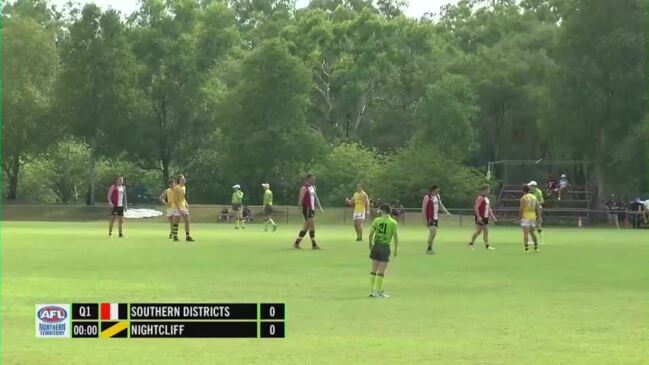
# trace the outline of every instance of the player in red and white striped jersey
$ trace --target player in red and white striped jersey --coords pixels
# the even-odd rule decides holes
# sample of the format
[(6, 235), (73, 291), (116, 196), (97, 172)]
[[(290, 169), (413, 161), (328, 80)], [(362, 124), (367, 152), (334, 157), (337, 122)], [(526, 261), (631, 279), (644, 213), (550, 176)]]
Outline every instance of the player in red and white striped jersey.
[(294, 248), (300, 249), (300, 244), (308, 230), (312, 245), (312, 249), (320, 249), (315, 240), (315, 225), (314, 221), (316, 204), (322, 212), (322, 208), (315, 191), (314, 182), (315, 178), (312, 174), (308, 174), (304, 184), (300, 189), (299, 194), (298, 205), (302, 208), (302, 212), (305, 220), (303, 227), (300, 231), (294, 243)]
[(115, 220), (118, 220), (118, 227), (119, 237), (123, 238), (123, 221), (124, 213), (127, 209), (127, 197), (124, 183), (124, 179), (122, 176), (118, 176), (111, 185), (108, 190), (107, 197), (108, 204), (111, 209), (109, 224), (109, 237), (112, 237), (112, 232)]
[(426, 253), (429, 254), (435, 254), (433, 247), (434, 240), (436, 236), (438, 225), (439, 227), (439, 211), (440, 207), (448, 216), (450, 214), (442, 202), (440, 195), (440, 189), (438, 185), (434, 185), (429, 188), (429, 193), (424, 196), (422, 206), (422, 213), (425, 219), (427, 227), (429, 228), (428, 245)]
[(490, 205), (490, 201), (488, 196), (490, 192), (490, 188), (488, 185), (484, 185), (476, 199), (474, 208), (475, 224), (476, 229), (471, 238), (469, 245), (470, 248), (474, 248), (474, 243), (477, 237), (482, 233), (486, 249), (491, 250), (496, 249), (489, 245), (489, 232), (488, 227), (491, 219), (495, 223), (497, 220)]

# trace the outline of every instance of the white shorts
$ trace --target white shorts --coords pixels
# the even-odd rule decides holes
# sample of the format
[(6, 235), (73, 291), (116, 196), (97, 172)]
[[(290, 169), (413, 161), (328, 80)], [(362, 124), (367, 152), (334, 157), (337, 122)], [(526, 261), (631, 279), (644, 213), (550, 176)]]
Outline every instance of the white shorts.
[(354, 212), (353, 215), (353, 220), (365, 220), (365, 212)]
[(521, 221), (521, 227), (528, 227), (532, 228), (536, 226), (536, 222), (535, 220), (523, 219)]
[(176, 217), (183, 216), (188, 216), (189, 214), (189, 210), (187, 209), (174, 209), (172, 215), (172, 216)]
[(168, 208), (166, 211), (166, 216), (169, 217), (173, 217), (176, 210), (172, 208)]

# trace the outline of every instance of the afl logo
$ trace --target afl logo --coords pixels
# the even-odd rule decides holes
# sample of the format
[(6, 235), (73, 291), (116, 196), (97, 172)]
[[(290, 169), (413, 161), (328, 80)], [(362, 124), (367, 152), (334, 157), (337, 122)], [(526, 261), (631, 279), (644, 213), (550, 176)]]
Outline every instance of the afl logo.
[(38, 319), (46, 323), (54, 324), (64, 322), (67, 318), (67, 312), (64, 308), (57, 306), (47, 306), (40, 309), (37, 313)]

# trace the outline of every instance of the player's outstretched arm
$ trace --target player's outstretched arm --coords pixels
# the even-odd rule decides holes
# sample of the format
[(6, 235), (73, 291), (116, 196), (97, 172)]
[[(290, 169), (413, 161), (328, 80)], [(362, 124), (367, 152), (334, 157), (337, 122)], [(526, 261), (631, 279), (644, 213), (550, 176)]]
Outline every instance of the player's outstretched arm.
[(166, 200), (166, 191), (167, 190), (163, 191), (159, 197), (159, 200), (161, 204), (165, 205), (167, 203)]
[(323, 209), (319, 199), (317, 193), (314, 192), (314, 196), (316, 204), (318, 207), (321, 213), (322, 211), (323, 213)]
[(298, 203), (296, 204), (301, 207), (302, 207), (303, 201), (306, 191), (305, 187), (301, 187), (299, 191)]
[(369, 197), (366, 193), (365, 195), (365, 202), (366, 214), (369, 214), (370, 212), (370, 206)]
[(112, 195), (114, 190), (114, 185), (111, 185), (109, 189), (108, 188), (107, 199), (108, 204), (112, 209), (113, 205), (111, 198)]
[(394, 241), (394, 252), (393, 256), (396, 257), (397, 257), (398, 253), (398, 249), (399, 241), (397, 230), (396, 232), (396, 229), (393, 237)]
[(375, 230), (373, 226), (370, 231), (369, 238), (369, 247), (370, 251), (372, 249), (372, 245), (375, 232)]
[(446, 215), (450, 216), (451, 214), (447, 209), (443, 203), (442, 202), (441, 198), (439, 198), (439, 204), (441, 208), (442, 208)]
[(422, 202), (422, 206), (421, 211), (424, 219), (425, 221), (427, 217), (426, 214), (426, 210), (429, 200), (429, 196), (427, 195), (425, 195)]

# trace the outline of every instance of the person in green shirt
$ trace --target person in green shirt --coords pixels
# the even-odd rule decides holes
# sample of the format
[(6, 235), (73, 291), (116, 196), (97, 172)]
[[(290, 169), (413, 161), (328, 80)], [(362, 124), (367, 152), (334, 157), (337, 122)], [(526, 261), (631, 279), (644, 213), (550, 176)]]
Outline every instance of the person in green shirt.
[(536, 181), (531, 181), (527, 184), (530, 189), (530, 193), (535, 196), (539, 205), (538, 215), (539, 221), (537, 224), (537, 231), (538, 233), (542, 233), (541, 221), (542, 221), (542, 206), (544, 202), (543, 192), (539, 189)]
[(231, 201), (233, 210), (234, 210), (236, 215), (235, 220), (235, 229), (245, 229), (245, 225), (243, 219), (242, 210), (242, 206), (244, 194), (240, 189), (242, 188), (237, 184), (233, 186), (234, 191), (232, 195)]
[(397, 229), (397, 222), (390, 216), (390, 206), (386, 204), (380, 205), (380, 216), (373, 221), (369, 236), (370, 259), (372, 260), (372, 266), (369, 297), (390, 297), (383, 290), (383, 281), (390, 255), (390, 243), (394, 238), (394, 257), (397, 257), (398, 238)]
[(267, 232), (268, 230), (268, 226), (270, 223), (273, 227), (273, 232), (277, 230), (277, 224), (273, 221), (272, 216), (273, 208), (272, 210), (273, 202), (273, 194), (268, 183), (262, 183), (261, 185), (264, 190), (263, 197), (263, 210), (265, 217), (265, 226), (264, 231)]

